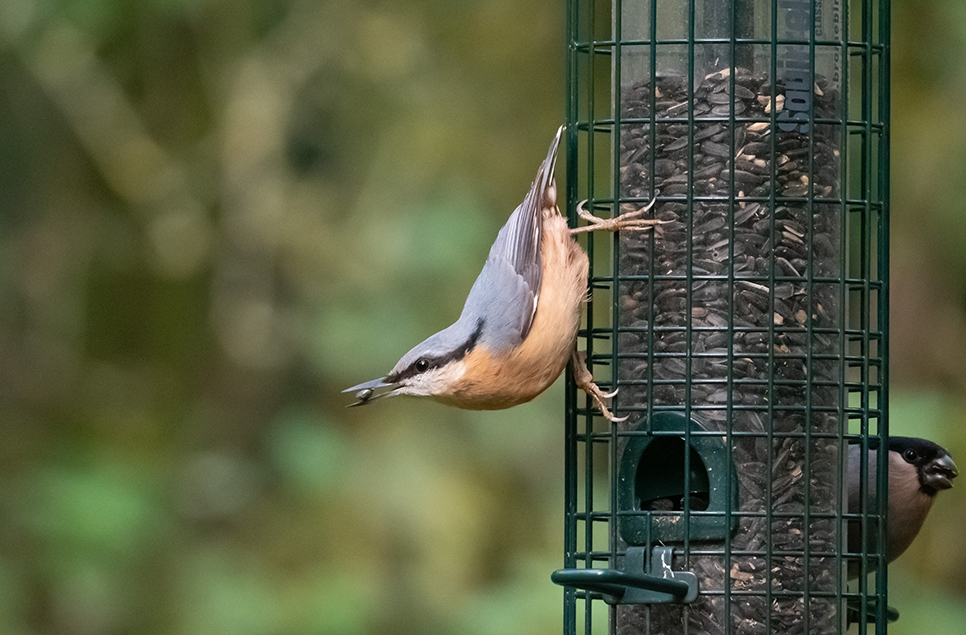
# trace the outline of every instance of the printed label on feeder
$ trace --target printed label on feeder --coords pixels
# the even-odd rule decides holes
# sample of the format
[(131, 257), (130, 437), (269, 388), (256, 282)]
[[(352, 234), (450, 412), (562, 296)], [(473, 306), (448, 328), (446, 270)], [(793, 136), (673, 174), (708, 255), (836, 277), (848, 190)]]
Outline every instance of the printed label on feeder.
[[(779, 76), (785, 87), (785, 100), (781, 110), (776, 117), (780, 131), (809, 133), (810, 128), (810, 114), (814, 92), (817, 86), (810, 58), (813, 49), (804, 44), (789, 44), (778, 47), (778, 64)], [(815, 24), (815, 41), (838, 41), (840, 34), (841, 0), (778, 0), (780, 39), (794, 41), (808, 41), (811, 37), (811, 25)], [(840, 79), (841, 54), (839, 48), (816, 44), (814, 48), (816, 72), (832, 85), (837, 85)]]

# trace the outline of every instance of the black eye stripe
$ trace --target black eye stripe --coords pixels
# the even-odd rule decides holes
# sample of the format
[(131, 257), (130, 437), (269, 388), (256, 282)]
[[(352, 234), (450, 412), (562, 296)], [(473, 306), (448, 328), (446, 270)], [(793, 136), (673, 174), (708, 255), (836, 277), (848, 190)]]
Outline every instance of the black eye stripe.
[(420, 357), (408, 367), (397, 374), (387, 376), (386, 380), (390, 382), (397, 382), (432, 370), (461, 359), (474, 349), (480, 337), (484, 323), (484, 319), (478, 319), (476, 327), (466, 342), (452, 352), (434, 357)]

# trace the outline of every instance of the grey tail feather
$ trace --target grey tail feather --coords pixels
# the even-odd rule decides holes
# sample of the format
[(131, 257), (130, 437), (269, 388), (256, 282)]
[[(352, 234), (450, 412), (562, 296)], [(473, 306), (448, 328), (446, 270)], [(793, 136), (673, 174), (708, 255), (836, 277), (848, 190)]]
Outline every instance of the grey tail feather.
[(554, 179), (556, 159), (560, 141), (564, 130), (564, 126), (560, 126), (551, 144), (546, 157), (539, 167), (535, 178), (522, 204), (538, 217), (543, 207), (544, 202), (543, 197), (545, 192)]
[(554, 139), (551, 144), (546, 157), (539, 170), (536, 178), (537, 183), (536, 191), (542, 194), (554, 179), (555, 173), (556, 156), (558, 151), (560, 141), (565, 127), (561, 125), (558, 129)]

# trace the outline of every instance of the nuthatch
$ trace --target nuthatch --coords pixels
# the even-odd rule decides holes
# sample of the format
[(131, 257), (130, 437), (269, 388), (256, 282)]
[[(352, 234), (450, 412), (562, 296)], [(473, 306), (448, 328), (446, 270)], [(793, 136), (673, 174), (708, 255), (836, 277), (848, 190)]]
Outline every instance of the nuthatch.
[(641, 218), (653, 203), (611, 219), (599, 219), (578, 206), (579, 215), (593, 224), (571, 230), (556, 205), (557, 193), (554, 172), (557, 150), (564, 127), (559, 129), (522, 204), (517, 207), (499, 232), (480, 275), (472, 286), (459, 319), (452, 325), (426, 339), (403, 356), (387, 376), (360, 384), (342, 392), (358, 392), (354, 407), (384, 396), (406, 395), (425, 396), (450, 405), (468, 409), (503, 409), (529, 401), (551, 386), (571, 359), (577, 385), (588, 394), (608, 419), (616, 420), (604, 403), (617, 392), (605, 394), (597, 387), (585, 365), (585, 355), (575, 350), (582, 303), (587, 298), (588, 258), (572, 235), (593, 230), (646, 230), (658, 222)]
[[(920, 531), (939, 490), (950, 489), (959, 471), (946, 449), (932, 442), (918, 438), (893, 436), (889, 438), (888, 501), (885, 555), (888, 563), (893, 561), (907, 549)], [(861, 512), (859, 483), (861, 446), (851, 445), (849, 449), (849, 465), (847, 482), (849, 514)], [(861, 523), (853, 521), (849, 523), (848, 548), (851, 553), (861, 552), (862, 542)], [(870, 510), (875, 508), (875, 480), (877, 452), (871, 451), (868, 458), (869, 498)], [(859, 562), (851, 561), (849, 565), (849, 578), (859, 576)], [(874, 544), (876, 534), (874, 524), (869, 522), (867, 544)]]

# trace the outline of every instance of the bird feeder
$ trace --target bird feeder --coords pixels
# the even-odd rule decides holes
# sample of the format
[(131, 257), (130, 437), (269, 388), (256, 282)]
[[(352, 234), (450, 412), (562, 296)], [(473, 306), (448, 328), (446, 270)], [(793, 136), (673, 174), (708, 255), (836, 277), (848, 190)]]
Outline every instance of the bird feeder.
[[(851, 622), (884, 634), (888, 617), (884, 547), (885, 501), (868, 494), (886, 487), (885, 461), (861, 484), (860, 500), (850, 508), (844, 483), (850, 443), (861, 446), (861, 474), (867, 474), (868, 456), (887, 440), (886, 399), (888, 228), (888, 0), (569, 0), (568, 13), (567, 206), (572, 215), (581, 199), (597, 217), (637, 211), (661, 222), (650, 231), (587, 236), (592, 291), (579, 341), (598, 384), (620, 389), (612, 408), (626, 421), (609, 423), (573, 388), (567, 393), (565, 565), (553, 578), (565, 587), (564, 633), (671, 634), (844, 633)], [(861, 545), (848, 544), (847, 535), (857, 525), (862, 531)], [(849, 564), (862, 570), (858, 579), (848, 579)]]

